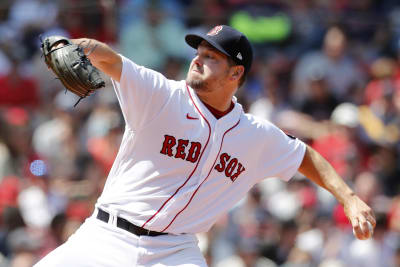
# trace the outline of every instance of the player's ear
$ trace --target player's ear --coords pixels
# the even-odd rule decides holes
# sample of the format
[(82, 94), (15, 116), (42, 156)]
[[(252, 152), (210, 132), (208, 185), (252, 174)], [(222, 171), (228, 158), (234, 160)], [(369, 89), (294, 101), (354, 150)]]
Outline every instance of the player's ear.
[(231, 79), (234, 80), (239, 80), (243, 74), (244, 72), (244, 66), (240, 65), (235, 65), (237, 66), (232, 67), (231, 72)]

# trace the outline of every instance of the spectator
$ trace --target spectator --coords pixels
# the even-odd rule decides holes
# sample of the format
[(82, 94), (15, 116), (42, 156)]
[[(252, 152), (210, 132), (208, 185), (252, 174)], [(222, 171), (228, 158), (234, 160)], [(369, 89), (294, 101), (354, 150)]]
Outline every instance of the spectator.
[[(94, 201), (101, 191), (123, 133), (120, 123), (123, 119), (118, 110), (114, 93), (109, 87), (97, 92), (73, 108), (76, 98), (71, 94), (64, 94), (62, 85), (47, 68), (38, 49), (38, 35), (60, 34), (69, 37), (90, 36), (109, 43), (141, 64), (161, 71), (167, 78), (178, 79), (191, 51), (183, 44), (184, 33), (219, 24), (237, 25), (254, 38), (255, 61), (247, 81), (238, 93), (245, 109), (270, 120), (289, 133), (306, 141), (326, 156), (336, 169), (379, 214), (374, 237), (366, 241), (355, 241), (341, 206), (323, 190), (317, 190), (299, 177), (287, 184), (272, 179), (263, 183), (232, 211), (221, 218), (215, 228), (200, 237), (209, 266), (266, 266), (371, 267), (400, 266), (400, 179), (400, 48), (400, 3), (394, 0), (376, 1), (365, 0), (319, 1), (242, 0), (212, 1), (109, 0), (93, 1), (6, 0), (0, 6), (0, 266), (29, 266), (69, 237), (93, 210)], [(339, 22), (343, 27), (332, 26)]]
[(318, 70), (326, 74), (327, 85), (333, 95), (340, 101), (352, 100), (347, 98), (353, 89), (363, 86), (364, 76), (360, 71), (355, 60), (349, 56), (347, 45), (347, 38), (344, 32), (337, 26), (329, 28), (324, 38), (323, 47), (321, 51), (317, 51), (311, 52), (302, 57), (296, 65), (294, 72), (294, 81), (295, 87), (292, 93), (293, 100), (300, 103), (305, 101), (310, 95), (309, 85), (307, 79), (312, 73)]
[(299, 110), (311, 116), (317, 120), (327, 120), (330, 118), (331, 114), (335, 108), (339, 103), (336, 97), (332, 94), (332, 90), (328, 88), (327, 80), (326, 75), (323, 71), (319, 70), (315, 70), (315, 72), (310, 75), (307, 82), (309, 85), (309, 96), (301, 106)]
[[(168, 17), (162, 10), (160, 4), (153, 0), (152, 5), (145, 8), (143, 11), (145, 15), (143, 19), (138, 19), (133, 21), (122, 29), (120, 41), (122, 53), (128, 57), (134, 59), (136, 63), (157, 70), (161, 70), (163, 64), (169, 56), (180, 58), (185, 55), (181, 52), (186, 50), (183, 43), (175, 41), (178, 40), (183, 40), (185, 31), (184, 25), (178, 20), (172, 17)], [(136, 49), (131, 49), (133, 47)]]
[(34, 108), (38, 106), (40, 101), (37, 87), (35, 78), (26, 75), (23, 70), (19, 61), (12, 59), (12, 66), (9, 72), (5, 75), (0, 77), (0, 106), (18, 106)]

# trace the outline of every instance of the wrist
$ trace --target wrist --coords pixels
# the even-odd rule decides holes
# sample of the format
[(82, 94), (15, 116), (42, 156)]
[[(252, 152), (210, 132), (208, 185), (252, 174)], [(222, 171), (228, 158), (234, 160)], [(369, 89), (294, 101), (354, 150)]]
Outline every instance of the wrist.
[(340, 199), (339, 200), (343, 206), (345, 206), (349, 204), (353, 201), (356, 200), (357, 196), (353, 191), (349, 191), (351, 192), (348, 192), (344, 194), (342, 194)]

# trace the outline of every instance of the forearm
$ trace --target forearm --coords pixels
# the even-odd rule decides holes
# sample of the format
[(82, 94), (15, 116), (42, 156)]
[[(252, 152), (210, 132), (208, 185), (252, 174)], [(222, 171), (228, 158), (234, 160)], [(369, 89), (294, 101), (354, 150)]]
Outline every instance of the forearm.
[(93, 39), (85, 38), (81, 38), (77, 39), (70, 39), (75, 44), (82, 46), (84, 49), (85, 54), (87, 54), (89, 59), (94, 66), (113, 78), (115, 80), (119, 81), (122, 68), (122, 59), (111, 47), (104, 43)]
[(344, 210), (347, 217), (351, 223), (356, 237), (360, 239), (365, 239), (370, 237), (372, 233), (369, 228), (368, 223), (369, 221), (374, 228), (376, 224), (375, 217), (371, 208), (357, 196), (354, 193), (351, 189), (336, 172), (332, 166), (317, 152), (307, 145), (306, 153), (299, 169), (300, 172), (310, 179), (333, 194), (338, 201), (344, 206)]
[(107, 61), (108, 61), (110, 57), (109, 54), (112, 54), (112, 49), (106, 44), (101, 42), (94, 39), (84, 38), (81, 38), (77, 39), (71, 39), (71, 41), (75, 44), (79, 45), (84, 48), (84, 50), (85, 54), (89, 54), (88, 58), (89, 58), (93, 65), (94, 64), (98, 62)]
[(343, 205), (355, 195), (351, 188), (347, 185), (334, 169), (329, 162), (323, 158), (320, 154), (311, 148), (308, 146), (302, 163), (299, 169), (301, 173), (311, 180), (327, 190), (334, 195), (337, 200)]

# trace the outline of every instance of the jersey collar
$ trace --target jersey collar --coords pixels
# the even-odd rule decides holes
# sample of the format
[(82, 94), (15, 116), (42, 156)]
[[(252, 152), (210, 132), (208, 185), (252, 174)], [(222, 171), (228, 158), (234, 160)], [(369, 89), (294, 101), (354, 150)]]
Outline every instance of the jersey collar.
[(193, 104), (198, 108), (198, 112), (201, 112), (205, 118), (210, 124), (213, 128), (217, 126), (217, 128), (222, 130), (224, 129), (228, 129), (234, 125), (238, 122), (243, 112), (242, 106), (237, 102), (237, 99), (234, 95), (232, 101), (234, 104), (234, 108), (227, 114), (219, 119), (216, 119), (215, 117), (203, 103), (199, 98), (196, 93), (194, 89), (189, 86), (185, 83), (186, 91), (189, 95), (189, 100), (194, 102)]

